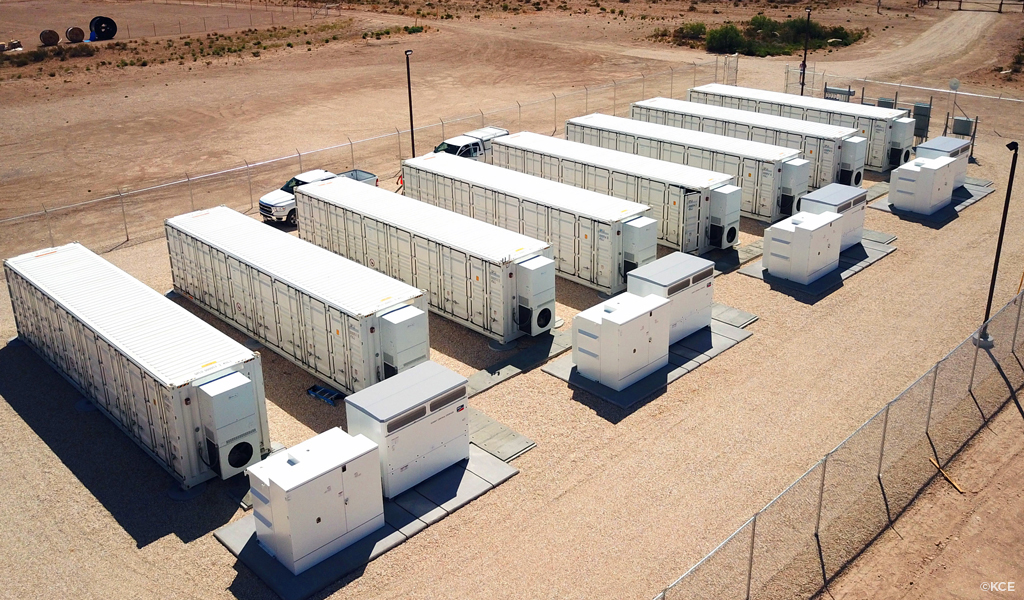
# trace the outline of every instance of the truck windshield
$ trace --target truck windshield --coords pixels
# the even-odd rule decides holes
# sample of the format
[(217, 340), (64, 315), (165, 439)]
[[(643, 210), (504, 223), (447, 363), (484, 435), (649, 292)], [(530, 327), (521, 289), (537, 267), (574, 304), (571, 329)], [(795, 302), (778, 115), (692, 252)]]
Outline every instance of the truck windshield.
[(297, 177), (294, 177), (288, 181), (281, 189), (283, 191), (290, 194), (294, 193), (294, 188), (304, 183), (297, 179)]
[(450, 145), (446, 143), (442, 143), (434, 149), (434, 153), (440, 153), (442, 152), (452, 154), (458, 154), (459, 147)]

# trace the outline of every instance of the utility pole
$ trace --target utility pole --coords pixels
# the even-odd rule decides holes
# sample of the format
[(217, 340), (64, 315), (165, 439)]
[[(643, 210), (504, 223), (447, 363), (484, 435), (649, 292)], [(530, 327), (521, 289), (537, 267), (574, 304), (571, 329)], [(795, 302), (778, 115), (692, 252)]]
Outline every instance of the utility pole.
[(810, 26), (811, 8), (806, 8), (807, 17), (805, 33), (805, 41), (803, 59), (801, 66), (800, 89), (801, 87), (800, 95), (803, 96), (804, 92), (806, 77), (807, 58), (808, 52), (809, 42)]

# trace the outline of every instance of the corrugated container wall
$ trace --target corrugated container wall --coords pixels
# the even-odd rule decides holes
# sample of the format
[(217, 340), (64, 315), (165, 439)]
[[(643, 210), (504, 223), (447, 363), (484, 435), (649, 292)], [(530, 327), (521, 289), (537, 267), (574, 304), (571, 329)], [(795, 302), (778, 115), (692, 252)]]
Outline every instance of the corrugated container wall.
[[(892, 137), (895, 121), (908, 116), (908, 110), (879, 107), (852, 102), (841, 102), (820, 98), (721, 84), (707, 84), (689, 90), (688, 101), (792, 118), (813, 122), (853, 128), (859, 130), (859, 134), (867, 139), (866, 167), (876, 171), (885, 171), (909, 160), (909, 146), (906, 142)], [(908, 125), (913, 129), (913, 122)]]
[[(522, 285), (518, 265), (535, 257), (553, 258), (551, 245), (460, 214), (381, 189), (340, 178), (299, 187), (296, 192), (300, 238), (428, 292), (431, 311), (504, 343), (525, 335), (517, 320), (519, 301), (516, 285)], [(550, 311), (554, 310), (554, 269), (549, 267)], [(527, 308), (537, 308), (537, 302), (530, 302)]]
[(278, 353), (343, 392), (357, 391), (430, 358), (425, 296), (421, 291), (222, 206), (168, 219), (165, 225), (175, 289)]
[[(566, 136), (568, 140), (733, 175), (742, 191), (741, 211), (744, 216), (771, 223), (791, 213), (782, 207), (791, 207), (796, 199), (809, 190), (809, 165), (798, 166), (797, 162), (803, 163), (800, 150), (708, 133), (598, 113), (569, 119), (566, 124)], [(797, 183), (793, 186), (785, 186), (786, 179)]]
[(625, 289), (627, 271), (634, 266), (641, 266), (656, 259), (656, 222), (646, 217), (650, 207), (486, 164), (445, 154), (436, 154), (403, 161), (405, 195), (549, 243), (553, 248), (558, 275), (606, 293), (616, 293)]
[(715, 201), (711, 190), (733, 183), (734, 177), (730, 175), (552, 137), (529, 132), (521, 132), (493, 140), (493, 163), (498, 166), (650, 206), (652, 210), (651, 216), (658, 220), (658, 241), (662, 245), (689, 253), (701, 254), (712, 249), (709, 240), (709, 226), (710, 204)]
[[(6, 260), (4, 266), (19, 336), (187, 489), (219, 475), (227, 478), (258, 462), (270, 447), (260, 356), (246, 348), (78, 243), (35, 252)], [(230, 388), (237, 394), (228, 405), (210, 393), (213, 387)], [(231, 456), (231, 464), (218, 462)]]
[[(631, 107), (631, 119), (669, 125), (681, 128), (788, 147), (801, 150), (803, 158), (812, 162), (811, 187), (816, 188), (835, 182), (845, 183), (841, 169), (843, 158), (843, 142), (858, 135), (857, 129), (814, 123), (776, 116), (665, 98), (655, 98), (634, 103)], [(849, 170), (856, 171), (859, 166), (854, 163)], [(858, 168), (863, 169), (863, 159)]]

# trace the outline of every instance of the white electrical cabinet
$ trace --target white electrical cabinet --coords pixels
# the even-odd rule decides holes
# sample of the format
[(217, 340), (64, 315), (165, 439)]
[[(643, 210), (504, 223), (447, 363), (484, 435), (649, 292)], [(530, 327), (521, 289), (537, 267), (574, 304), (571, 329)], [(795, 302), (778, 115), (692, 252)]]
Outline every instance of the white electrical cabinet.
[[(403, 161), (405, 195), (552, 244), (557, 273), (562, 277), (609, 294), (624, 290), (626, 272), (656, 259), (657, 228), (625, 227), (628, 222), (648, 215), (651, 211), (648, 206), (487, 164), (444, 154), (435, 154)], [(624, 246), (646, 249), (642, 255), (626, 256)], [(630, 240), (631, 235), (642, 235), (644, 239)]]
[(296, 191), (299, 237), (429, 293), (429, 303), (431, 311), (505, 344), (524, 335), (539, 335), (553, 327), (555, 312), (555, 268), (550, 244), (429, 204), (345, 178), (339, 178), (300, 187)]
[(260, 357), (165, 297), (85, 248), (76, 243), (6, 259), (4, 266), (19, 336), (187, 489), (214, 477), (229, 478), (255, 463), (271, 450)]
[(819, 214), (828, 212), (840, 214), (841, 243), (840, 252), (862, 242), (867, 199), (867, 190), (857, 187), (847, 186), (840, 184), (831, 184), (803, 196), (798, 202), (797, 211), (806, 213)]
[(838, 268), (841, 239), (840, 214), (828, 212), (820, 214), (800, 212), (794, 216), (779, 222), (766, 229), (764, 233), (763, 265), (770, 275), (807, 285)]
[(742, 193), (739, 187), (731, 185), (725, 185), (710, 191), (711, 201), (709, 236), (710, 247), (718, 249), (727, 249), (737, 244), (740, 224), (741, 210), (740, 206)]
[(864, 165), (855, 163), (857, 151), (849, 156), (850, 169), (843, 169), (843, 147), (849, 139), (858, 136), (858, 129), (824, 124), (724, 107), (664, 98), (656, 98), (632, 103), (631, 118), (661, 124), (797, 149), (802, 152), (802, 157), (812, 163), (810, 187), (817, 188), (833, 182), (850, 183), (863, 171)]
[(859, 136), (854, 136), (843, 141), (840, 159), (840, 176), (839, 183), (846, 185), (856, 186), (860, 186), (863, 181), (864, 165), (866, 156), (867, 144), (866, 138)]
[(669, 300), (655, 295), (639, 296), (626, 292), (579, 313), (573, 319), (572, 339), (573, 343), (573, 360), (580, 375), (600, 383), (619, 392), (668, 364), (669, 328), (671, 309)]
[(336, 427), (289, 448), (276, 453), (247, 470), (258, 544), (294, 574), (298, 575), (383, 526), (384, 517), (379, 470), (378, 445), (361, 435), (353, 437)]
[[(710, 243), (709, 218), (714, 209), (711, 205), (723, 195), (712, 196), (712, 190), (718, 190), (733, 183), (735, 176), (554, 137), (528, 132), (521, 132), (493, 140), (493, 164), (509, 169), (651, 206), (651, 215), (658, 220), (658, 243), (685, 252), (701, 254), (716, 246)], [(734, 187), (737, 197), (734, 203), (739, 206), (742, 192)]]
[(652, 123), (596, 113), (566, 121), (566, 136), (567, 140), (728, 174), (735, 178), (734, 183), (742, 189), (741, 211), (744, 216), (771, 223), (791, 214), (794, 200), (809, 190), (810, 163), (800, 158), (800, 150)]
[(916, 157), (921, 158), (931, 158), (948, 157), (956, 159), (951, 167), (954, 189), (965, 184), (966, 177), (971, 147), (971, 140), (940, 136), (922, 143), (916, 149)]
[[(720, 84), (708, 84), (690, 89), (688, 97), (690, 101), (838, 126), (855, 128), (868, 140), (867, 167), (876, 171), (884, 171), (908, 161), (913, 141), (914, 119), (909, 118), (908, 110), (873, 106), (850, 102), (839, 102), (827, 99)], [(905, 135), (907, 121), (909, 121), (910, 138)]]
[(711, 324), (713, 299), (714, 263), (709, 260), (677, 252), (668, 255), (629, 273), (627, 292), (641, 297), (652, 295), (667, 299), (670, 305), (669, 328), (669, 345), (673, 344)]
[(954, 167), (958, 158), (947, 156), (940, 156), (936, 158), (916, 158), (894, 170), (891, 176), (889, 202), (897, 209), (925, 215), (930, 215), (950, 204), (955, 186), (955, 174)]
[(392, 498), (469, 456), (469, 440), (467, 406), (467, 379), (436, 363), (428, 361), (383, 382), (346, 398), (347, 427), (350, 434), (362, 434), (377, 444), (381, 450), (379, 467), (384, 497)]
[(429, 359), (429, 331), (427, 321), (427, 301), (422, 291), (222, 206), (168, 219), (165, 223), (174, 289), (325, 382), (345, 393), (357, 391)]

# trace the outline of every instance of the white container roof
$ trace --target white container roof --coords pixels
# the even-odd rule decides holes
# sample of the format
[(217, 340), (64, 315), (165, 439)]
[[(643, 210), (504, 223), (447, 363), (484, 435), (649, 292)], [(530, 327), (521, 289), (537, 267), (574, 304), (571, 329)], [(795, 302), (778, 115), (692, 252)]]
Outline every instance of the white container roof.
[(800, 200), (806, 200), (830, 206), (839, 206), (844, 203), (855, 199), (867, 195), (867, 189), (859, 187), (849, 186), (837, 183), (832, 183), (813, 191), (803, 196)]
[(594, 113), (589, 115), (569, 119), (569, 123), (666, 142), (704, 149), (757, 160), (773, 162), (799, 159), (801, 152), (795, 149), (698, 131), (688, 130), (677, 127), (613, 116), (600, 113)]
[(403, 164), (477, 186), (494, 190), (556, 209), (604, 222), (617, 222), (642, 214), (648, 210), (648, 206), (620, 199), (575, 187), (472, 160), (445, 154), (435, 154), (406, 160)]
[(666, 98), (655, 98), (634, 103), (634, 105), (674, 113), (718, 119), (729, 122), (828, 139), (843, 139), (859, 133), (858, 129), (818, 123), (785, 117)]
[(712, 83), (694, 88), (690, 91), (704, 92), (733, 97), (763, 101), (842, 114), (886, 120), (900, 118), (907, 115), (908, 111), (904, 109), (895, 109), (827, 99), (744, 87)]
[(475, 256), (500, 264), (537, 253), (549, 247), (548, 243), (463, 215), (385, 190), (348, 179), (334, 179), (303, 186), (297, 189), (301, 193), (321, 200), (333, 205), (349, 209)]
[(352, 316), (365, 317), (414, 299), (422, 295), (422, 291), (418, 289), (223, 206), (167, 219), (168, 224), (298, 289)]
[(345, 402), (382, 423), (426, 403), (442, 394), (468, 384), (468, 379), (432, 361), (427, 361), (346, 397)]
[(32, 283), (158, 380), (165, 386), (173, 388), (254, 358), (254, 353), (193, 314), (78, 243), (74, 243), (27, 254), (5, 260), (6, 265)]
[(620, 172), (624, 172), (635, 176), (691, 189), (713, 189), (732, 182), (735, 177), (731, 175), (646, 157), (529, 132), (522, 132), (495, 139), (493, 143), (557, 157)]

